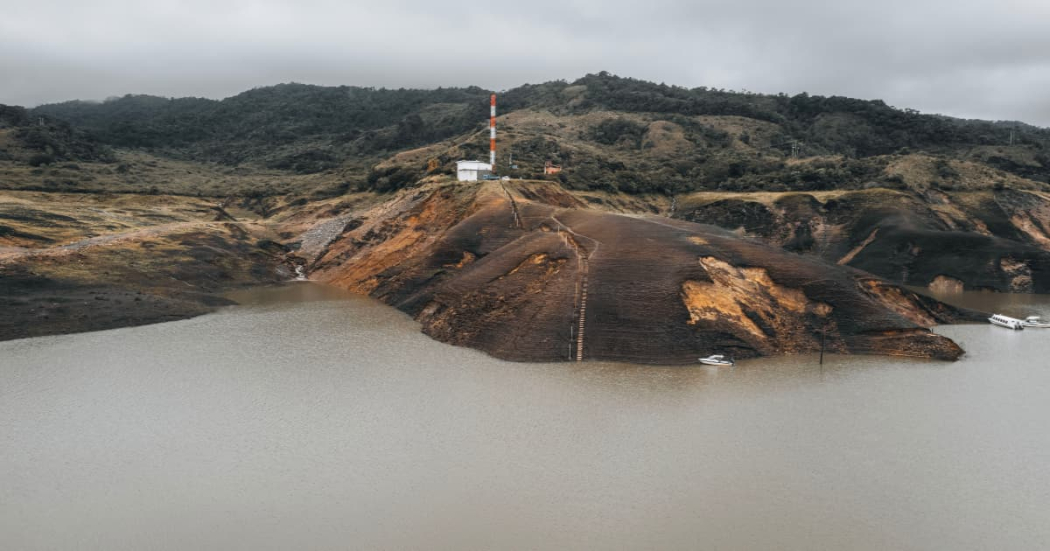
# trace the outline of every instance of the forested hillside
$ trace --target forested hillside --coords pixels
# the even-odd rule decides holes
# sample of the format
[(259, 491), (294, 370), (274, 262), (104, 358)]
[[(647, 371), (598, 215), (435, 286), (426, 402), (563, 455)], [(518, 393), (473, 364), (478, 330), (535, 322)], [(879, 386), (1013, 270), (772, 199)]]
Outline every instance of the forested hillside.
[[(558, 81), (519, 87), (499, 94), (501, 173), (513, 176), (537, 176), (546, 160), (565, 167), (558, 179), (568, 187), (672, 194), (698, 190), (773, 191), (902, 186), (904, 177), (887, 169), (904, 157), (918, 155), (937, 164), (927, 184), (950, 188), (960, 185), (959, 163), (972, 163), (1038, 182), (1050, 182), (1050, 130), (1009, 122), (967, 121), (894, 108), (884, 103), (839, 97), (767, 95), (700, 88), (688, 89), (599, 73), (571, 82)], [(450, 173), (457, 158), (483, 158), (487, 152), (486, 124), (488, 92), (477, 87), (428, 90), (396, 90), (285, 84), (256, 89), (220, 101), (196, 98), (173, 99), (130, 95), (101, 102), (77, 101), (41, 106), (27, 113), (66, 121), (111, 147), (138, 149), (177, 159), (262, 167), (304, 173), (343, 169), (357, 187), (387, 191), (411, 185), (429, 170)]]
[(99, 161), (108, 162), (114, 159), (113, 152), (93, 136), (63, 120), (39, 114), (31, 115), (25, 108), (0, 105), (0, 161), (12, 161), (37, 166), (63, 161)]
[(425, 90), (381, 90), (353, 87), (324, 87), (295, 84), (284, 84), (251, 90), (221, 101), (197, 98), (170, 99), (151, 96), (129, 95), (99, 103), (78, 101), (43, 106), (32, 111), (62, 119), (89, 130), (105, 142), (120, 147), (143, 149), (184, 159), (217, 162), (225, 164), (259, 163), (269, 167), (305, 173), (333, 168), (346, 160), (425, 144), (467, 131), (486, 115), (488, 93), (478, 88)]

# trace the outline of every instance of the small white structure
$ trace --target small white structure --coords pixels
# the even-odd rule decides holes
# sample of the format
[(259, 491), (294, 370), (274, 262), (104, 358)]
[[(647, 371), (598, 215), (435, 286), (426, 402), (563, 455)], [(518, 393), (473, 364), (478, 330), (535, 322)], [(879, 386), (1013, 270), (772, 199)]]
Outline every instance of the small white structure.
[(477, 181), (488, 175), (492, 175), (492, 164), (474, 160), (462, 160), (456, 162), (457, 168), (457, 179), (460, 181)]

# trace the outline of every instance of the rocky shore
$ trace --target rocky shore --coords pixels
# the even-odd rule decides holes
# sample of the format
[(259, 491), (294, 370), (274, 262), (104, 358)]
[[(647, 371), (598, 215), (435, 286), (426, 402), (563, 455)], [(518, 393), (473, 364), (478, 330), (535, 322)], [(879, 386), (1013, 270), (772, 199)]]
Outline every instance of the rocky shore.
[(0, 340), (101, 329), (191, 317), (230, 303), (222, 294), (232, 289), (291, 280), (300, 265), (313, 279), (377, 298), (414, 316), (428, 335), (448, 343), (475, 348), (503, 359), (525, 361), (605, 360), (667, 364), (693, 363), (700, 354), (723, 353), (741, 358), (817, 351), (825, 334), (828, 351), (954, 359), (964, 353), (955, 343), (928, 330), (934, 324), (966, 321), (973, 316), (850, 267), (802, 255), (716, 227), (657, 215), (634, 200), (594, 202), (548, 182), (456, 183), (438, 178), (399, 193), (281, 206), (265, 217), (245, 211), (216, 215), (215, 206), (199, 199), (169, 198), (147, 216), (98, 200), (94, 231), (60, 219), (85, 212), (84, 198), (37, 193), (29, 209), (26, 196), (13, 192), (0, 214), (9, 221), (20, 216), (19, 234), (39, 236), (37, 247), (8, 238), (0, 257), (0, 299), (7, 315), (0, 325)]
[(264, 225), (227, 219), (217, 222), (212, 202), (180, 197), (71, 195), (30, 192), (0, 192), (0, 222), (17, 230), (19, 241), (0, 235), (0, 310), (0, 340), (106, 329), (175, 320), (200, 315), (232, 302), (222, 297), (229, 290), (291, 279), (294, 275), (284, 250), (266, 239), (272, 235)]

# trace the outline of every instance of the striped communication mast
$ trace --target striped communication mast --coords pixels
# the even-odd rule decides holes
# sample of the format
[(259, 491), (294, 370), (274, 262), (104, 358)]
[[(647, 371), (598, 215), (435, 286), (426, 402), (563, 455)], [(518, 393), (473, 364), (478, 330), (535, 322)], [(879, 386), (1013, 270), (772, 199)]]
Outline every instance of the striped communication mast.
[(490, 100), (490, 164), (493, 171), (495, 170), (496, 158), (496, 95), (492, 93)]

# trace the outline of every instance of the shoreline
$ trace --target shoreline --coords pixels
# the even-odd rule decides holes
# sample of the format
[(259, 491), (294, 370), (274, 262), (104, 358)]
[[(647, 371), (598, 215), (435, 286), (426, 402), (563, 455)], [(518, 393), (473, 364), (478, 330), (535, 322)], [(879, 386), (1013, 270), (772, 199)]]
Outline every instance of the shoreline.
[[(43, 293), (34, 304), (38, 307), (28, 309), (27, 315), (16, 316), (22, 323), (0, 323), (0, 342), (131, 328), (192, 319), (231, 307), (245, 307), (281, 303), (291, 304), (319, 300), (347, 300), (353, 297), (373, 300), (411, 317), (409, 313), (374, 297), (358, 294), (320, 281), (292, 280), (244, 285), (209, 294), (199, 293), (177, 297), (161, 297), (129, 289), (86, 287), (67, 294), (58, 300), (54, 293)], [(431, 340), (476, 351), (499, 360), (520, 363), (562, 363), (569, 360), (552, 360), (544, 358), (502, 358), (488, 351), (443, 340), (427, 333), (419, 320), (413, 318), (421, 333)], [(952, 360), (915, 354), (873, 353), (828, 351), (829, 354), (849, 356), (876, 356), (948, 361)], [(632, 361), (632, 365), (657, 366), (667, 367), (693, 364), (674, 361)], [(292, 299), (290, 290), (304, 283), (318, 292), (299, 293)], [(802, 356), (813, 352), (788, 353), (758, 356), (752, 359)], [(937, 326), (968, 325), (982, 325), (977, 320), (962, 320), (958, 322)], [(593, 362), (618, 362), (613, 359), (598, 357)]]

